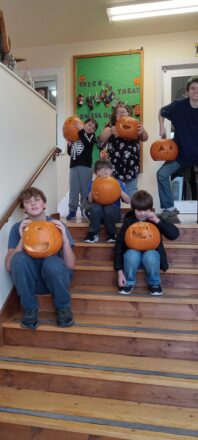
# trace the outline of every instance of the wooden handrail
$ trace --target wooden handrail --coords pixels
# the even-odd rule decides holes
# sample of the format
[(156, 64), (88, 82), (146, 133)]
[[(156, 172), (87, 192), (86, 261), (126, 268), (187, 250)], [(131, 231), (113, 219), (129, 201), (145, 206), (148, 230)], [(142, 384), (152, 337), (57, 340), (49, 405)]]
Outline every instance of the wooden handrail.
[[(56, 160), (56, 158), (59, 154), (61, 151), (61, 149), (57, 147), (53, 147), (53, 148), (50, 152), (46, 158), (41, 164), (28, 182), (21, 191), (31, 186), (38, 176), (42, 171), (50, 160), (51, 158), (54, 160)], [(1, 229), (11, 216), (14, 211), (18, 205), (19, 203), (19, 195), (13, 202), (7, 210), (0, 220), (0, 229)]]

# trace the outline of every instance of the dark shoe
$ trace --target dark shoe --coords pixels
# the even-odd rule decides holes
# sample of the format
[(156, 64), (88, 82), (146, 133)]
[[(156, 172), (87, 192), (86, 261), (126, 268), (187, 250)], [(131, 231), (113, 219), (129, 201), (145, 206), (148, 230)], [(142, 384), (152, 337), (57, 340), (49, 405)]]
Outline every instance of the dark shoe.
[(72, 212), (68, 212), (70, 213), (66, 216), (66, 220), (71, 221), (76, 220), (76, 212), (70, 211)]
[(172, 219), (172, 218), (177, 216), (179, 213), (179, 212), (175, 207), (175, 209), (171, 211), (166, 209), (160, 214), (160, 217), (165, 220), (167, 220)]
[(108, 243), (115, 243), (116, 241), (116, 237), (114, 233), (110, 234), (109, 233), (106, 241)]
[(33, 309), (35, 310), (25, 310), (23, 314), (23, 317), (21, 321), (21, 327), (23, 328), (36, 329), (38, 326), (38, 310), (36, 309), (37, 310)]
[(88, 243), (95, 243), (99, 241), (99, 235), (91, 232), (89, 232), (87, 237), (84, 241)]
[(121, 286), (123, 287), (119, 287), (118, 293), (121, 294), (126, 295), (130, 295), (132, 293), (133, 289), (134, 286)]
[(74, 325), (74, 322), (71, 310), (70, 308), (60, 308), (56, 309), (56, 321), (58, 326), (61, 327), (68, 327)]
[(148, 288), (149, 286), (149, 291), (150, 295), (155, 296), (159, 296), (163, 295), (163, 291), (161, 287), (161, 285), (149, 285)]

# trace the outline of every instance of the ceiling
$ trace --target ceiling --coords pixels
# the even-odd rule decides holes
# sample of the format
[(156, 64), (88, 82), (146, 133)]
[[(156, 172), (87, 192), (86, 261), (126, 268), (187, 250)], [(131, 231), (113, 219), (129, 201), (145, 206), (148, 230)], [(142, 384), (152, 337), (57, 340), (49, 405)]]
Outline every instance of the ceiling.
[(48, 45), (97, 40), (116, 39), (144, 35), (148, 35), (196, 30), (198, 27), (198, 13), (150, 19), (146, 18), (140, 20), (116, 23), (110, 23), (106, 14), (106, 7), (127, 2), (123, 0), (0, 0), (0, 10), (3, 11), (8, 34), (12, 42), (12, 49)]

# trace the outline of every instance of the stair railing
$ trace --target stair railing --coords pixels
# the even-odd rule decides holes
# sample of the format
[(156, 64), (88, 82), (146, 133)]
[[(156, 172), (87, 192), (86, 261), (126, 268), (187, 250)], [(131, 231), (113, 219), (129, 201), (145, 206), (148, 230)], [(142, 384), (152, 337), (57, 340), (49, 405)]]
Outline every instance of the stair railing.
[[(51, 159), (55, 161), (57, 156), (61, 153), (61, 149), (56, 146), (50, 151), (50, 152), (27, 183), (21, 190), (22, 191), (27, 188), (30, 187)], [(0, 231), (4, 225), (9, 219), (19, 203), (19, 195), (18, 195), (6, 211), (4, 215), (0, 218)]]

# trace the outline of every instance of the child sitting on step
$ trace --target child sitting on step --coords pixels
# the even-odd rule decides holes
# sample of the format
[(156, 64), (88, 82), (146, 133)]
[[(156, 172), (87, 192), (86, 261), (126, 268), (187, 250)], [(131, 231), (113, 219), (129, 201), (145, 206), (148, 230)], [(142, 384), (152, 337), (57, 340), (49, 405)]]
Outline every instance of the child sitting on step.
[(159, 246), (153, 250), (141, 251), (129, 248), (127, 246), (125, 242), (125, 233), (129, 226), (138, 222), (152, 222), (164, 236), (170, 240), (176, 239), (179, 235), (179, 230), (175, 225), (160, 218), (152, 211), (153, 205), (153, 198), (149, 193), (143, 190), (139, 190), (133, 196), (131, 202), (132, 211), (129, 211), (125, 216), (124, 221), (117, 238), (114, 251), (114, 266), (117, 273), (118, 279), (119, 293), (128, 295), (132, 293), (136, 280), (136, 275), (139, 268), (143, 267), (146, 272), (146, 276), (149, 290), (149, 293), (154, 296), (159, 296), (163, 294), (163, 291), (161, 287), (160, 270), (166, 271), (168, 268), (167, 256), (161, 238)]
[[(89, 243), (94, 243), (99, 241), (99, 232), (101, 224), (104, 224), (107, 234), (107, 242), (111, 243), (116, 241), (116, 223), (120, 221), (120, 198), (124, 203), (129, 203), (129, 196), (127, 195), (125, 185), (120, 180), (119, 182), (121, 189), (121, 195), (119, 200), (109, 205), (103, 205), (95, 202), (93, 198), (91, 183), (90, 186), (90, 191), (88, 197), (88, 201), (90, 202), (89, 213), (89, 218), (90, 222), (88, 235), (85, 241)], [(103, 177), (111, 176), (113, 171), (111, 162), (107, 159), (100, 159), (96, 161), (94, 168), (94, 172), (96, 176)]]
[[(21, 222), (15, 223), (11, 229), (9, 237), (8, 248), (8, 252), (6, 258), (6, 268), (11, 274), (12, 279), (18, 293), (23, 311), (23, 317), (21, 323), (22, 328), (36, 329), (38, 325), (38, 302), (37, 295), (50, 292), (53, 296), (53, 300), (56, 310), (56, 322), (59, 327), (65, 327), (70, 326), (74, 323), (71, 310), (71, 299), (68, 291), (75, 259), (72, 249), (74, 242), (68, 230), (63, 223), (45, 215), (46, 202), (46, 195), (39, 189), (34, 187), (30, 187), (21, 192), (19, 199), (20, 206), (24, 211), (27, 217)], [(35, 221), (49, 221), (54, 223), (57, 228), (61, 231), (63, 244), (60, 252), (45, 258), (34, 258), (27, 254), (23, 248), (22, 239), (25, 227), (30, 223)]]

